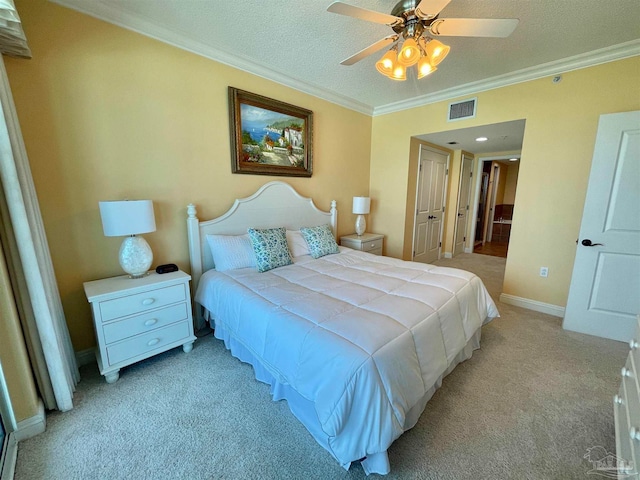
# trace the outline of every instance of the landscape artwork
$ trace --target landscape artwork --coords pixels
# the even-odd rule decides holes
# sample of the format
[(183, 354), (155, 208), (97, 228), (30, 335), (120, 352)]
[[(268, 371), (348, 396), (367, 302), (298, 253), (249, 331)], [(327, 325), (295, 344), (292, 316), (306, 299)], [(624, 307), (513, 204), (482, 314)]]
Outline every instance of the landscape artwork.
[(230, 114), (232, 137), (232, 173), (298, 176), (311, 176), (312, 168), (311, 142), (312, 138), (312, 112), (307, 110), (272, 99), (229, 87)]

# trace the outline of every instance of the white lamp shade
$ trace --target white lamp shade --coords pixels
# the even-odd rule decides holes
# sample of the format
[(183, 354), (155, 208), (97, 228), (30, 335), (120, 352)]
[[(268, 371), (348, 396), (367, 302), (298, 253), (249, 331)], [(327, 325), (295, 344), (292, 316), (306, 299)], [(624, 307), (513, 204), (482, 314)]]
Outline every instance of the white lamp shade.
[(353, 197), (353, 207), (352, 214), (370, 214), (370, 197)]
[(106, 236), (124, 236), (140, 234), (152, 232), (156, 230), (153, 203), (151, 200), (126, 200), (124, 201), (101, 201), (99, 204), (104, 234)]

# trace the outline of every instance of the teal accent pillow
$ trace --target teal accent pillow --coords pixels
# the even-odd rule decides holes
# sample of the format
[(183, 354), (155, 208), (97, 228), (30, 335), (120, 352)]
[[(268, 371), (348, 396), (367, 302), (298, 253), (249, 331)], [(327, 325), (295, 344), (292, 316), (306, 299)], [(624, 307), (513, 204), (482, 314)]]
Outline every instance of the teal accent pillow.
[(291, 264), (292, 260), (290, 254), (286, 237), (286, 229), (282, 226), (281, 228), (263, 229), (257, 229), (249, 228), (248, 232), (256, 258), (256, 264), (259, 272), (264, 272), (279, 267)]
[(299, 230), (306, 241), (309, 248), (310, 255), (316, 259), (326, 255), (339, 253), (339, 249), (329, 225), (320, 225), (322, 226), (302, 228)]

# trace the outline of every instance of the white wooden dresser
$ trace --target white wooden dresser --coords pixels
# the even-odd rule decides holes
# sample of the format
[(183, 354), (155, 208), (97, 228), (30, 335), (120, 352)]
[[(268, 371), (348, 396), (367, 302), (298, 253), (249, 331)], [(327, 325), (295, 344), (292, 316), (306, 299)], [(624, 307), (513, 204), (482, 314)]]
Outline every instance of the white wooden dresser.
[(96, 356), (100, 372), (109, 384), (118, 380), (120, 368), (181, 345), (185, 352), (190, 352), (196, 337), (194, 336), (189, 285), (190, 276), (181, 271), (163, 274), (151, 273), (145, 277), (133, 280), (126, 275), (83, 283), (87, 300), (91, 303), (94, 326), (97, 341)]
[(640, 372), (640, 315), (638, 315), (638, 324), (634, 338), (630, 342), (630, 349), (625, 366), (621, 370), (621, 383), (618, 394), (614, 396), (614, 409), (618, 479), (638, 478), (638, 462), (640, 462), (640, 382), (638, 376)]
[(354, 234), (340, 237), (340, 245), (357, 250), (363, 251), (377, 255), (382, 255), (383, 247), (384, 235), (381, 234), (369, 233), (364, 232), (361, 236)]

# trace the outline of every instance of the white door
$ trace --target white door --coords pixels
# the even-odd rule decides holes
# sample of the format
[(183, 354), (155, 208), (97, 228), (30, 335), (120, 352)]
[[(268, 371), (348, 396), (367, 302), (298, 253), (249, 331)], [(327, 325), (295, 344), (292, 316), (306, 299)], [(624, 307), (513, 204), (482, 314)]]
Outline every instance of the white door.
[(454, 241), (453, 256), (463, 252), (465, 248), (467, 233), (470, 196), (472, 183), (473, 157), (463, 154), (458, 196), (457, 215), (454, 236)]
[(422, 145), (420, 151), (420, 162), (418, 180), (416, 208), (416, 216), (414, 230), (414, 245), (413, 260), (418, 262), (429, 263), (436, 260), (440, 257), (440, 243), (445, 205), (445, 190), (447, 171), (448, 155), (442, 152), (434, 150)]
[(640, 311), (640, 111), (617, 114), (601, 115), (599, 123), (571, 284), (563, 325), (565, 329), (623, 341), (631, 340), (636, 322), (635, 317)]

